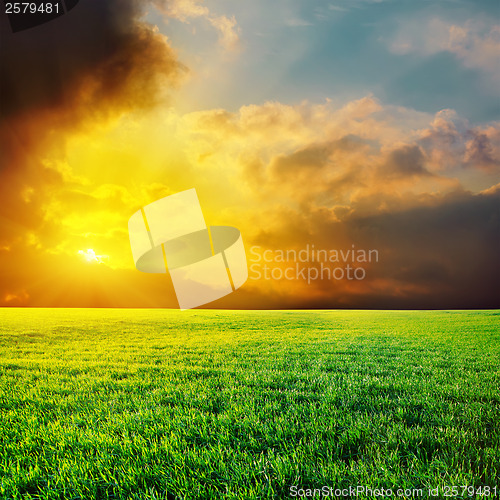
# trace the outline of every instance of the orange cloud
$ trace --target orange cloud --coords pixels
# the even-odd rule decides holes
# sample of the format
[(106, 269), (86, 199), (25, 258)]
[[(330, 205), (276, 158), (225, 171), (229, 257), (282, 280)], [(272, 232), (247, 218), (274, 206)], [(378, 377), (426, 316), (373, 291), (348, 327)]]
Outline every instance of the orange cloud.
[(216, 29), (219, 37), (219, 43), (225, 50), (235, 50), (239, 48), (240, 44), (239, 32), (240, 30), (234, 15), (230, 18), (224, 15), (219, 16), (212, 14), (210, 10), (204, 5), (202, 1), (192, 0), (155, 0), (154, 3), (167, 18), (172, 18), (177, 19), (185, 23), (189, 23), (192, 18), (202, 18), (207, 20), (212, 27)]

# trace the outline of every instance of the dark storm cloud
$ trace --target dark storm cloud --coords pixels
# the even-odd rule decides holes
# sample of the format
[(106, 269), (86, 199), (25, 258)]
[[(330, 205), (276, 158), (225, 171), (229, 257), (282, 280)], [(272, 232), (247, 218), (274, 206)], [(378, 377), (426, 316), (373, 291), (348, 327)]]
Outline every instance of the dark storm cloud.
[(219, 305), (229, 307), (238, 303), (239, 307), (246, 302), (260, 308), (356, 308), (413, 309), (500, 308), (500, 191), (499, 187), (480, 194), (457, 192), (425, 206), (364, 217), (354, 214), (341, 221), (333, 221), (324, 210), (303, 214), (289, 213), (286, 218), (288, 225), (284, 223), (277, 234), (260, 232), (252, 243), (265, 248), (284, 249), (289, 248), (302, 249), (312, 245), (317, 249), (350, 249), (352, 244), (358, 249), (377, 249), (378, 261), (362, 265), (366, 270), (366, 278), (359, 281), (316, 280), (311, 282), (284, 282), (296, 288), (296, 292), (289, 294), (272, 281), (267, 282), (269, 286), (253, 290), (248, 287), (226, 299)]
[(391, 151), (385, 163), (382, 167), (380, 172), (383, 177), (395, 178), (406, 177), (418, 177), (431, 175), (429, 171), (425, 168), (425, 157), (420, 147), (413, 145), (407, 145)]
[[(471, 131), (470, 134), (471, 138), (468, 142), (465, 157), (467, 167), (468, 166), (477, 166), (477, 167), (487, 171), (500, 171), (500, 158), (495, 157), (493, 142), (485, 133), (475, 131)], [(498, 141), (498, 132), (496, 138)]]
[(470, 308), (495, 308), (500, 306), (500, 205), (500, 190), (496, 189), (482, 194), (474, 195), (467, 193), (453, 196), (433, 206), (421, 207), (398, 213), (381, 214), (367, 218), (345, 221), (347, 235), (360, 246), (380, 249), (381, 260), (373, 269), (373, 279), (390, 281), (403, 291), (385, 297), (379, 293), (364, 297), (358, 305), (365, 307)]
[[(12, 33), (5, 15), (1, 19), (2, 44), (0, 74), (1, 105), (0, 118), (4, 120), (12, 116), (48, 108), (59, 109), (83, 102), (87, 108), (87, 112), (92, 113), (92, 108), (112, 103), (115, 96), (125, 97), (137, 104), (150, 102), (155, 96), (160, 75), (172, 80), (178, 75), (180, 66), (164, 39), (150, 27), (137, 21), (140, 12), (140, 2), (129, 0), (83, 0), (67, 14), (47, 23), (22, 32)], [(125, 106), (131, 106), (133, 102), (125, 102)]]

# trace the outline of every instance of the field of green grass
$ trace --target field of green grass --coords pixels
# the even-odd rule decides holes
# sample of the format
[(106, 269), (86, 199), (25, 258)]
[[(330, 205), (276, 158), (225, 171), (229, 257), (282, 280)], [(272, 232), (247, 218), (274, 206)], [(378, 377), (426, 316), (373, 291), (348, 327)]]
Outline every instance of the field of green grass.
[(362, 486), (394, 489), (422, 488), (426, 498), (429, 488), (459, 485), (455, 498), (486, 498), (461, 487), (496, 486), (500, 497), (500, 315), (498, 311), (435, 311), (212, 311), (41, 309), (0, 309), (0, 499), (221, 499), (292, 498), (291, 492), (327, 486), (334, 489)]

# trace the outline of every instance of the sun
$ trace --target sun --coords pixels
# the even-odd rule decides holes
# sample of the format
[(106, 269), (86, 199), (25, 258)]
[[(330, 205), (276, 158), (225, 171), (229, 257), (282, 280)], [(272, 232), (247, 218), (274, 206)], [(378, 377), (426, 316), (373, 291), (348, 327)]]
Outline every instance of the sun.
[(93, 249), (87, 249), (86, 251), (84, 250), (79, 250), (78, 253), (86, 262), (91, 263), (101, 263), (105, 260), (108, 259), (108, 255), (97, 255)]

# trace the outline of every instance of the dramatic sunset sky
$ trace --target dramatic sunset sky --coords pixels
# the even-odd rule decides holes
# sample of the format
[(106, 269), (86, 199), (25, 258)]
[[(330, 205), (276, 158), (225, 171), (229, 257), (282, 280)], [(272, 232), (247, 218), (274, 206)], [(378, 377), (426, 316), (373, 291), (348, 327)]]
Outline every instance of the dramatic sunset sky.
[[(250, 2), (223, 0), (81, 0), (73, 10), (50, 23), (12, 34), (5, 14), (0, 15), (0, 306), (87, 307), (177, 307), (172, 284), (165, 275), (146, 274), (135, 270), (128, 237), (127, 221), (137, 209), (161, 197), (195, 187), (208, 223), (234, 226), (240, 230), (248, 254), (306, 249), (377, 249), (379, 261), (362, 264), (367, 275), (361, 280), (251, 279), (234, 293), (207, 306), (225, 308), (498, 308), (500, 304), (500, 16), (498, 0), (254, 0)], [(282, 269), (297, 263), (271, 263)]]

